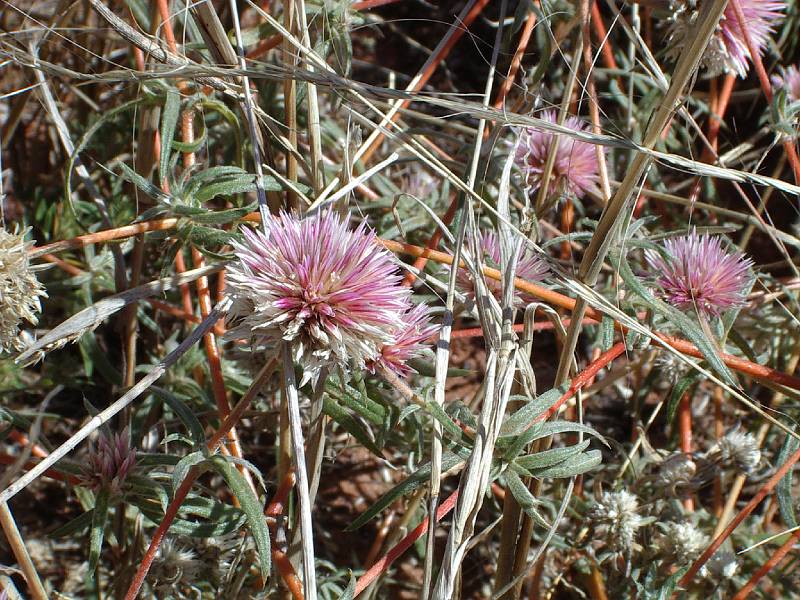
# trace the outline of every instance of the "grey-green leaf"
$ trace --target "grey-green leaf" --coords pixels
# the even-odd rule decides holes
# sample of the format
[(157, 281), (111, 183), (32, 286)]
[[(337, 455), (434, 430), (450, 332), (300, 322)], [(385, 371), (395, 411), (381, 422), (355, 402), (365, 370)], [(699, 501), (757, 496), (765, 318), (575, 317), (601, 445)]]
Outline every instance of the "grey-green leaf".
[(269, 576), (271, 565), (271, 549), (270, 538), (263, 512), (263, 507), (240, 472), (221, 455), (215, 455), (208, 460), (225, 480), (229, 488), (238, 501), (246, 516), (248, 525), (257, 547), (259, 556), (262, 576), (265, 581)]
[(555, 465), (569, 459), (585, 450), (590, 445), (590, 440), (586, 440), (573, 446), (558, 448), (554, 448), (518, 458), (513, 462), (527, 470), (536, 469), (541, 469)]
[[(794, 508), (794, 503), (791, 492), (793, 484), (793, 471), (790, 469), (788, 473), (780, 480), (776, 487), (776, 494), (782, 519), (788, 528), (796, 527), (798, 524)], [(782, 465), (800, 446), (800, 440), (792, 436), (787, 436), (783, 444), (776, 460), (776, 465)]]
[(104, 530), (107, 523), (110, 494), (109, 490), (105, 486), (98, 491), (95, 500), (95, 506), (92, 512), (92, 517), (90, 537), (89, 558), (88, 575), (93, 578), (98, 563), (104, 537)]
[[(398, 498), (410, 493), (429, 481), (431, 470), (431, 463), (426, 463), (410, 476), (390, 490), (360, 515), (347, 527), (347, 531), (352, 531), (358, 529), (391, 504)], [(447, 453), (442, 456), (442, 472), (448, 471), (460, 463), (464, 462), (464, 458), (452, 453)]]
[(590, 471), (600, 464), (602, 460), (602, 456), (600, 450), (591, 450), (585, 453), (582, 453), (553, 466), (540, 469), (531, 470), (533, 476), (539, 479), (552, 478), (563, 478), (572, 477)]
[(173, 140), (180, 111), (180, 95), (177, 90), (172, 88), (167, 91), (166, 98), (162, 114), (160, 138), (161, 144), (161, 149), (159, 167), (159, 177), (162, 182), (167, 175), (171, 153), (171, 145)]
[(195, 448), (200, 449), (205, 447), (205, 434), (202, 425), (190, 408), (176, 396), (166, 390), (156, 386), (151, 386), (150, 391), (167, 404), (180, 419), (190, 432)]
[(507, 418), (501, 426), (500, 437), (509, 437), (516, 436), (529, 429), (534, 420), (548, 410), (567, 390), (567, 385), (553, 388), (531, 400), (522, 407)]

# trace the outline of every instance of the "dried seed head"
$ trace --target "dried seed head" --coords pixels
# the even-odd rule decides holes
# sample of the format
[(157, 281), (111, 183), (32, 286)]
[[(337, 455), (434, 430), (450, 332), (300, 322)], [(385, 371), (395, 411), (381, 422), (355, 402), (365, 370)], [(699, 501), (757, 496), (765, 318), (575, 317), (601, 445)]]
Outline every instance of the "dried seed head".
[[(516, 277), (533, 282), (540, 282), (546, 277), (549, 271), (545, 262), (523, 245), (517, 251)], [(496, 233), (489, 231), (481, 232), (480, 244), (483, 254), (482, 261), (485, 266), (500, 270), (501, 254), (499, 238)], [(475, 288), (472, 274), (465, 269), (459, 269), (457, 276), (457, 282), (461, 290), (471, 299), (475, 300)], [(493, 279), (485, 278), (486, 287), (499, 302), (502, 296), (502, 283)], [(537, 300), (532, 296), (515, 289), (514, 298), (515, 305), (525, 304)]]
[(665, 351), (661, 351), (655, 360), (655, 371), (660, 374), (660, 380), (671, 386), (678, 382), (682, 377), (688, 373), (690, 368), (684, 361), (677, 357), (671, 352)]
[(699, 556), (708, 543), (708, 537), (695, 526), (689, 523), (682, 523), (668, 522), (658, 525), (662, 531), (657, 541), (660, 552), (669, 558), (680, 563), (687, 563)]
[[(742, 28), (731, 3), (728, 3), (701, 60), (701, 64), (711, 77), (724, 73), (735, 73), (740, 77), (746, 77), (751, 57)], [(757, 52), (761, 54), (769, 42), (769, 38), (777, 23), (783, 16), (784, 4), (783, 0), (738, 0), (744, 16), (749, 35)], [(670, 54), (676, 58), (688, 42), (691, 31), (699, 16), (699, 3), (695, 0), (673, 0), (669, 34)]]
[(726, 551), (719, 551), (714, 554), (700, 570), (701, 576), (705, 577), (716, 583), (720, 582), (724, 579), (729, 579), (734, 576), (738, 568), (738, 562), (736, 557), (732, 552)]
[(19, 329), (21, 322), (25, 320), (34, 325), (38, 322), (37, 315), (41, 310), (40, 298), (48, 296), (43, 287), (38, 281), (30, 264), (28, 252), (33, 242), (24, 241), (25, 230), (21, 233), (10, 233), (4, 229), (0, 229), (0, 353), (24, 349), (24, 344), (20, 338)]
[(698, 235), (694, 228), (689, 235), (667, 239), (663, 244), (665, 256), (651, 249), (645, 253), (646, 261), (653, 272), (654, 279), (663, 299), (670, 304), (684, 310), (694, 309), (703, 316), (718, 316), (726, 310), (743, 305), (745, 301), (744, 291), (751, 278), (749, 271), (753, 262), (738, 251), (729, 253), (723, 248), (719, 236)]
[(761, 454), (758, 442), (754, 435), (741, 430), (737, 427), (721, 438), (709, 452), (709, 458), (718, 462), (722, 465), (733, 468), (745, 473), (750, 473), (760, 464)]
[(615, 492), (604, 491), (601, 498), (589, 511), (589, 516), (599, 533), (604, 536), (607, 544), (613, 551), (629, 554), (635, 548), (635, 540), (638, 529), (644, 524), (644, 520), (638, 513), (638, 498), (625, 490)]
[(681, 497), (687, 492), (695, 488), (695, 480), (697, 472), (697, 466), (690, 456), (683, 453), (675, 453), (663, 460), (658, 466), (658, 470), (655, 479), (656, 486), (659, 491), (664, 491), (670, 496), (677, 497)]
[[(563, 195), (569, 192), (580, 198), (596, 185), (598, 178), (599, 164), (596, 150), (593, 144), (527, 126), (520, 131), (515, 160), (524, 175), (526, 184), (532, 193), (540, 188), (548, 157), (554, 140), (558, 136), (558, 141), (554, 151), (556, 155), (550, 177), (549, 188), (551, 195)], [(585, 131), (586, 127), (581, 119), (571, 116), (563, 122), (564, 127), (577, 131)], [(556, 111), (549, 110), (542, 113), (541, 118), (552, 123), (557, 123)]]
[(149, 572), (149, 577), (152, 581), (155, 589), (159, 594), (164, 593), (174, 594), (178, 597), (195, 597), (186, 590), (197, 590), (197, 583), (203, 575), (205, 570), (204, 562), (199, 559), (196, 552), (186, 544), (174, 537), (167, 537), (161, 542)]
[(83, 468), (83, 472), (80, 478), (82, 484), (96, 490), (106, 488), (113, 494), (120, 494), (126, 479), (136, 466), (136, 451), (131, 445), (129, 430), (125, 428), (122, 432), (108, 436), (101, 434), (95, 444), (90, 445), (87, 463)]
[[(228, 284), (233, 303), (231, 314), (236, 326), (229, 332), (229, 337), (250, 339), (255, 347), (275, 352), (282, 341), (292, 341), (295, 359), (303, 369), (303, 382), (316, 379), (322, 368), (336, 366), (362, 368), (381, 357), (381, 350), (392, 345), (410, 325), (425, 328), (421, 308), (411, 314), (410, 290), (400, 285), (401, 279), (394, 257), (378, 244), (375, 233), (363, 223), (353, 231), (348, 230), (347, 222), (329, 210), (302, 219), (283, 213), (265, 222), (266, 233), (244, 228), (244, 243), (233, 243), (238, 261), (228, 267)], [(417, 348), (406, 339), (406, 354), (412, 355)]]

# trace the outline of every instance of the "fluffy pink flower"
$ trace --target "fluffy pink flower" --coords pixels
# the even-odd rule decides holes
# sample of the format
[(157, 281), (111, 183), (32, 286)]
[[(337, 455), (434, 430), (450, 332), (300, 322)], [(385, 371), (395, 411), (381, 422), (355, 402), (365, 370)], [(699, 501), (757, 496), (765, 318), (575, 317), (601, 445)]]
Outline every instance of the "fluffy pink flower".
[[(593, 144), (577, 140), (564, 136), (558, 136), (558, 142), (555, 150), (556, 156), (552, 169), (549, 188), (551, 193), (562, 195), (568, 192), (580, 198), (594, 186), (598, 178), (599, 167), (595, 148)], [(532, 191), (539, 188), (554, 137), (553, 133), (529, 127), (521, 130), (516, 153), (516, 161), (525, 176), (526, 183)], [(563, 126), (576, 131), (586, 131), (585, 125), (578, 117), (567, 117)], [(555, 111), (548, 110), (541, 114), (542, 119), (553, 123), (557, 121)]]
[[(746, 77), (751, 57), (742, 28), (730, 1), (724, 11), (714, 35), (710, 41), (701, 62), (712, 76), (724, 73), (736, 73), (740, 77)], [(750, 37), (758, 53), (762, 53), (777, 22), (782, 18), (785, 5), (784, 0), (738, 0), (743, 13)], [(670, 38), (673, 48), (671, 53), (676, 56), (688, 41), (689, 34), (698, 17), (698, 3), (694, 0), (673, 0), (674, 10)]]
[[(544, 279), (548, 273), (548, 268), (544, 261), (523, 246), (518, 251), (515, 276), (533, 282), (538, 282)], [(500, 246), (498, 236), (493, 232), (483, 232), (481, 235), (480, 246), (483, 252), (482, 259), (484, 266), (500, 269)], [(475, 289), (471, 273), (464, 269), (459, 269), (457, 276), (457, 281), (461, 290), (474, 300), (475, 296)], [(502, 285), (500, 281), (486, 278), (485, 282), (488, 290), (500, 301), (502, 293)], [(532, 296), (516, 290), (514, 295), (515, 305), (526, 304), (536, 299)]]
[(793, 102), (800, 100), (800, 69), (793, 65), (786, 68), (781, 68), (781, 74), (771, 76), (772, 83), (774, 87), (785, 90), (787, 98)]
[(420, 357), (425, 349), (430, 345), (430, 339), (438, 329), (437, 325), (431, 324), (429, 306), (420, 303), (412, 308), (403, 315), (404, 324), (393, 343), (384, 345), (375, 360), (367, 364), (368, 369), (374, 373), (378, 367), (387, 368), (402, 376), (406, 376), (414, 371), (406, 364), (408, 360)]
[(106, 487), (114, 494), (120, 493), (125, 480), (135, 467), (136, 461), (136, 451), (131, 446), (129, 429), (125, 428), (122, 432), (110, 435), (101, 434), (98, 439), (96, 445), (90, 446), (87, 462), (80, 477), (81, 484), (96, 490)]
[(228, 285), (233, 303), (231, 314), (236, 326), (229, 333), (230, 337), (250, 339), (254, 346), (276, 351), (282, 341), (292, 341), (294, 358), (304, 370), (303, 382), (316, 378), (322, 368), (338, 365), (364, 368), (367, 362), (375, 360), (383, 347), (395, 343), (398, 335), (407, 325), (405, 316), (410, 307), (409, 289), (400, 285), (401, 277), (393, 256), (376, 242), (376, 234), (363, 223), (351, 232), (346, 222), (330, 210), (301, 219), (285, 213), (266, 221), (266, 234), (258, 230), (243, 229), (244, 243), (234, 243), (235, 253), (239, 260), (228, 267)]
[(654, 273), (656, 283), (664, 300), (684, 310), (694, 309), (704, 316), (718, 316), (726, 310), (743, 305), (745, 301), (744, 290), (751, 278), (750, 269), (753, 263), (740, 252), (736, 251), (729, 253), (723, 248), (720, 238), (715, 236), (698, 235), (694, 228), (689, 235), (668, 239), (662, 244), (666, 257), (657, 251), (650, 250), (645, 253), (646, 261)]

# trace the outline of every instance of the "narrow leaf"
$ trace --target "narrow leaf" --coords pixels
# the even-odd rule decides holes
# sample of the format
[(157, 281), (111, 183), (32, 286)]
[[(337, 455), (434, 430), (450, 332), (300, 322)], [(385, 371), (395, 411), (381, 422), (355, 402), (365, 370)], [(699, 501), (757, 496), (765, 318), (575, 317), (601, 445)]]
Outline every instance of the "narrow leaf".
[(155, 386), (151, 386), (150, 391), (168, 405), (188, 429), (191, 435), (195, 448), (200, 449), (205, 447), (205, 435), (203, 427), (192, 410), (182, 401), (176, 396), (160, 387)]
[(531, 470), (534, 477), (539, 479), (552, 478), (563, 478), (572, 477), (590, 471), (599, 465), (602, 460), (602, 453), (598, 450), (591, 450), (587, 452), (580, 454), (553, 466), (535, 470)]
[(561, 448), (554, 448), (526, 456), (515, 459), (514, 463), (528, 470), (533, 469), (540, 469), (555, 465), (569, 459), (585, 450), (590, 445), (590, 440), (585, 440), (577, 445)]
[(162, 114), (160, 138), (161, 146), (161, 150), (159, 166), (159, 175), (160, 181), (164, 181), (167, 175), (171, 153), (171, 147), (175, 132), (180, 110), (180, 95), (176, 89), (169, 89), (166, 94), (166, 98)]
[(672, 389), (667, 406), (667, 422), (672, 423), (674, 419), (679, 403), (684, 394), (700, 379), (700, 374), (696, 372), (692, 372), (679, 380)]
[(247, 519), (248, 526), (257, 546), (260, 562), (262, 578), (266, 580), (269, 576), (271, 567), (271, 547), (269, 533), (263, 513), (263, 507), (240, 472), (227, 461), (223, 456), (215, 455), (208, 460), (225, 480), (229, 488), (238, 501)]
[[(794, 502), (791, 494), (793, 483), (793, 471), (791, 468), (776, 486), (776, 494), (782, 519), (788, 528), (792, 528), (798, 525), (794, 507)], [(776, 460), (776, 465), (782, 465), (800, 446), (800, 440), (792, 436), (787, 436), (783, 444)]]
[[(345, 530), (352, 531), (361, 527), (387, 507), (392, 504), (395, 500), (412, 492), (429, 481), (431, 470), (431, 463), (426, 463), (410, 476), (390, 490), (354, 520)], [(452, 453), (447, 453), (442, 456), (442, 472), (446, 472), (459, 464), (464, 462), (464, 458)]]
[(500, 437), (507, 437), (516, 436), (528, 429), (536, 418), (547, 411), (567, 390), (567, 385), (553, 388), (531, 400), (526, 404), (507, 418), (501, 427)]
[(89, 557), (88, 576), (93, 577), (98, 563), (104, 537), (104, 532), (108, 516), (109, 500), (110, 494), (108, 488), (102, 487), (96, 496), (94, 509), (92, 512), (92, 516), (90, 538)]

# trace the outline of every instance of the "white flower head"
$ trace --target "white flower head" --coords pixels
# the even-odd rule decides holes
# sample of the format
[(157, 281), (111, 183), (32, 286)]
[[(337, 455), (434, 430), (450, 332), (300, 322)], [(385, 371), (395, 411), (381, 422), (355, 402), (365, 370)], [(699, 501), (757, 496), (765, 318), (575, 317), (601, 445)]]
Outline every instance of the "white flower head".
[(635, 540), (638, 529), (646, 523), (642, 516), (638, 514), (638, 498), (625, 490), (615, 492), (607, 491), (603, 493), (600, 500), (589, 510), (589, 517), (594, 523), (599, 533), (605, 536), (607, 545), (614, 551), (629, 553), (635, 548)]
[(0, 353), (23, 349), (24, 344), (20, 337), (20, 325), (23, 320), (35, 325), (38, 321), (37, 315), (41, 310), (40, 298), (48, 296), (38, 280), (30, 263), (28, 252), (33, 242), (25, 242), (24, 235), (28, 230), (18, 233), (10, 233), (4, 229), (0, 229)]
[(657, 540), (659, 550), (666, 556), (680, 563), (687, 563), (695, 559), (707, 545), (708, 537), (692, 524), (687, 522), (678, 523), (672, 522), (658, 524), (662, 531)]
[(723, 465), (735, 468), (746, 473), (750, 473), (759, 465), (761, 458), (758, 441), (753, 434), (741, 430), (737, 427), (721, 438), (711, 450), (709, 455), (716, 459)]
[(696, 462), (688, 455), (684, 453), (673, 453), (658, 464), (654, 480), (656, 487), (668, 496), (679, 497), (697, 487), (698, 470)]

